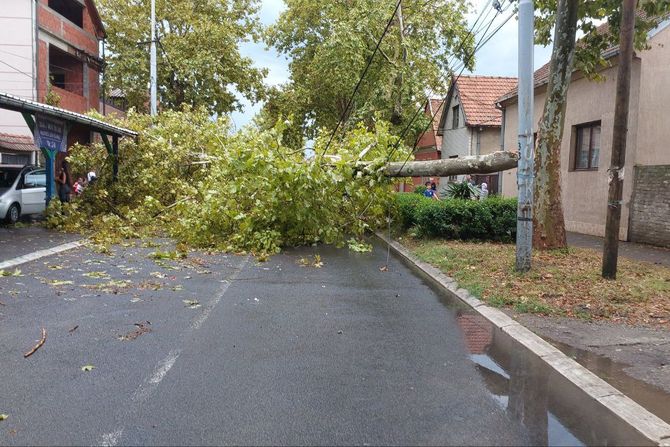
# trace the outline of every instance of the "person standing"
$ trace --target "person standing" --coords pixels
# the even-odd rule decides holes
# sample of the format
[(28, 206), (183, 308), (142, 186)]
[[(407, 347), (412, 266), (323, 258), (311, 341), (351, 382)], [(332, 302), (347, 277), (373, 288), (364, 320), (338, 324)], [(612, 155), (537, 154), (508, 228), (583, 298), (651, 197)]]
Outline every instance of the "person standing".
[(437, 200), (439, 200), (438, 196), (437, 195), (437, 191), (433, 189), (430, 181), (426, 181), (425, 184), (425, 188), (426, 188), (423, 194), (425, 197), (430, 198)]
[(62, 203), (70, 202), (70, 195), (71, 191), (69, 179), (69, 175), (66, 163), (64, 162), (56, 178), (56, 180), (58, 187), (58, 192), (59, 198)]
[(481, 185), (481, 190), (479, 198), (481, 200), (485, 200), (488, 196), (489, 194), (488, 187), (487, 183), (483, 182)]

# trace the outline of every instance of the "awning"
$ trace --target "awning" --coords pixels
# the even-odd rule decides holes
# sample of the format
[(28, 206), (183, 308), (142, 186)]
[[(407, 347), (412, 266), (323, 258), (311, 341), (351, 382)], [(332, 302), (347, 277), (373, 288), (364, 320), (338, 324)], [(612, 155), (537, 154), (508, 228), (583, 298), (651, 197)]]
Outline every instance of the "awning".
[(86, 126), (93, 131), (112, 136), (126, 136), (135, 137), (139, 134), (131, 130), (112, 125), (85, 115), (73, 112), (67, 110), (0, 92), (0, 108), (23, 113), (38, 114), (60, 119)]

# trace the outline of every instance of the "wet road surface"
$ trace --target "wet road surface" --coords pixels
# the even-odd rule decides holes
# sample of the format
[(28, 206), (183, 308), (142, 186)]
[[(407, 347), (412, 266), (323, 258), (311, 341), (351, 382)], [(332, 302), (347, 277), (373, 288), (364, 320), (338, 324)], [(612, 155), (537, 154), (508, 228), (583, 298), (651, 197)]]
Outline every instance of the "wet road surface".
[[(328, 247), (293, 249), (260, 264), (247, 257), (192, 253), (184, 260), (152, 260), (147, 257), (156, 247), (118, 247), (114, 256), (97, 255), (84, 248), (24, 265), (22, 277), (0, 277), (0, 366), (0, 413), (10, 414), (0, 425), (0, 444), (192, 445), (325, 444), (427, 444), (482, 445), (637, 443), (641, 441), (477, 315), (443, 297), (393, 257), (388, 272), (379, 271), (386, 261), (386, 250), (378, 244), (373, 253), (360, 254)], [(42, 326), (49, 332), (46, 344), (27, 360), (22, 355), (35, 344)], [(90, 372), (81, 371), (84, 364), (96, 367)]]
[(0, 224), (0, 262), (5, 261), (37, 251), (52, 248), (58, 245), (81, 239), (81, 235), (57, 232), (48, 230), (42, 227), (41, 224), (27, 221), (16, 226)]

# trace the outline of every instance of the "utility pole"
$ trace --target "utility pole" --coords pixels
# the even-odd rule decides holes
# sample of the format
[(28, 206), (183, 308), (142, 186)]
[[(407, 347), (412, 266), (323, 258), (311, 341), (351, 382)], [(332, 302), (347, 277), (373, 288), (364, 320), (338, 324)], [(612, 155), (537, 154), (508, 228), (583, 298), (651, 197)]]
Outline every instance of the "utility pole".
[(518, 196), (516, 248), (516, 271), (525, 272), (531, 269), (532, 241), (533, 227), (532, 222), (533, 200), (534, 147), (533, 118), (534, 93), (533, 62), (534, 26), (533, 0), (520, 0), (518, 14), (518, 117), (519, 125), (518, 134), (519, 156), (517, 174)]
[(155, 0), (151, 0), (151, 31), (150, 54), (150, 111), (152, 116), (157, 116), (157, 66), (156, 68), (157, 60), (156, 50), (155, 21)]
[(620, 31), (619, 58), (615, 104), (612, 150), (610, 167), (608, 170), (609, 188), (602, 271), (603, 278), (610, 279), (616, 279), (618, 256), (618, 239), (620, 226), (623, 184), (623, 174), (625, 162), (628, 118), (629, 111), (630, 85), (633, 51), (636, 0), (622, 0), (622, 17)]

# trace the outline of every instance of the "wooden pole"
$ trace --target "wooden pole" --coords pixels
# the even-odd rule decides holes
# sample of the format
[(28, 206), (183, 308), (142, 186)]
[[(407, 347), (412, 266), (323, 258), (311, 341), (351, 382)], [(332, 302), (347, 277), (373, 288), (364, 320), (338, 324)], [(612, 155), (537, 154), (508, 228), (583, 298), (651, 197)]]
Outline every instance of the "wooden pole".
[(608, 171), (609, 187), (602, 271), (603, 278), (610, 279), (616, 279), (618, 256), (618, 241), (620, 226), (623, 185), (623, 176), (625, 161), (630, 92), (630, 82), (632, 66), (636, 0), (623, 0), (619, 50), (619, 61), (616, 92), (611, 163)]

